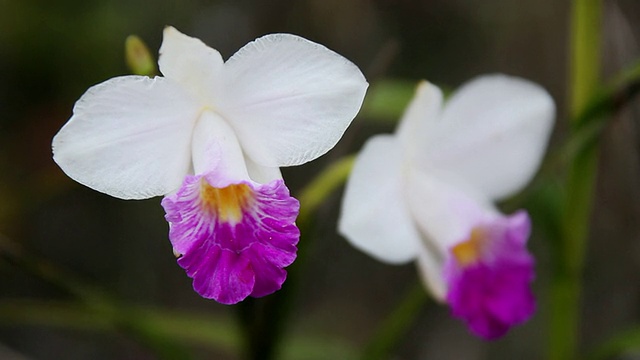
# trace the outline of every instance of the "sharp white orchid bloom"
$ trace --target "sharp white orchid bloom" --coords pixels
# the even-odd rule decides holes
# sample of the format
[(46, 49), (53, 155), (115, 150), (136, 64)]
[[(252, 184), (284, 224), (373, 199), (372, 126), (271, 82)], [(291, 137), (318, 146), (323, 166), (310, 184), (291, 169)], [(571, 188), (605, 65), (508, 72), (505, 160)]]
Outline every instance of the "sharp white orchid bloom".
[(555, 105), (549, 94), (539, 86), (525, 80), (501, 75), (492, 75), (477, 78), (462, 86), (444, 105), (441, 91), (431, 83), (421, 82), (394, 135), (378, 135), (369, 140), (358, 156), (345, 190), (338, 229), (355, 247), (384, 262), (398, 264), (416, 260), (423, 282), (436, 299), (447, 303), (455, 316), (463, 319), (475, 334), (491, 340), (502, 335), (512, 326), (527, 320), (534, 312), (535, 302), (530, 286), (534, 278), (534, 260), (525, 247), (530, 231), (530, 219), (524, 210), (509, 216), (501, 214), (492, 203), (518, 192), (530, 181), (540, 164), (554, 123)]
[(360, 109), (368, 84), (359, 69), (346, 59), (322, 46), (297, 36), (286, 34), (267, 35), (247, 44), (225, 62), (217, 51), (171, 27), (166, 27), (160, 52), (159, 67), (164, 77), (123, 76), (108, 80), (89, 89), (75, 104), (73, 115), (53, 139), (54, 159), (69, 177), (93, 189), (123, 199), (141, 199), (165, 195), (162, 202), (170, 228), (169, 236), (179, 263), (193, 280), (194, 290), (203, 296), (227, 304), (237, 303), (248, 296), (263, 296), (278, 290), (286, 278), (285, 267), (291, 264), (296, 256), (299, 231), (295, 224), (299, 206), (284, 184), (279, 167), (297, 165), (313, 160), (332, 148)]

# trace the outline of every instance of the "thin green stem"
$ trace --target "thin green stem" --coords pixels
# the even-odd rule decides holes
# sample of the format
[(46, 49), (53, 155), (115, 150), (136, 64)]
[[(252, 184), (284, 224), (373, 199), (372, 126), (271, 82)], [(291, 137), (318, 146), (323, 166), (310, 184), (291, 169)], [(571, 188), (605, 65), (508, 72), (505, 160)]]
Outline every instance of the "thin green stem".
[(600, 74), (601, 30), (602, 4), (601, 0), (574, 0), (572, 4), (571, 23), (570, 85), (571, 113), (574, 116), (580, 113), (586, 106), (600, 84)]
[(288, 277), (281, 290), (270, 296), (258, 299), (249, 298), (238, 305), (238, 314), (244, 335), (245, 341), (246, 358), (253, 360), (268, 360), (276, 358), (280, 350), (279, 345), (285, 330), (285, 326), (292, 307), (293, 298), (297, 289), (307, 252), (311, 245), (312, 237), (308, 235), (313, 233), (311, 229), (314, 223), (313, 215), (331, 193), (344, 184), (350, 172), (354, 162), (355, 156), (351, 155), (338, 160), (327, 167), (310, 183), (301, 191), (299, 197), (301, 208), (297, 221), (298, 226), (301, 232), (301, 239), (298, 245), (298, 258), (295, 263), (288, 268)]
[(345, 183), (353, 167), (355, 160), (355, 155), (348, 155), (331, 164), (310, 183), (301, 191), (299, 197), (301, 205), (300, 213), (298, 218), (298, 222), (304, 224), (309, 222), (311, 216), (330, 194)]
[(411, 326), (418, 317), (418, 315), (424, 308), (428, 298), (423, 285), (417, 282), (409, 291), (393, 311), (380, 325), (365, 347), (361, 359), (364, 360), (380, 360), (392, 358), (391, 354), (406, 334)]
[[(597, 145), (593, 142), (576, 155), (569, 167), (567, 179), (567, 190), (561, 228), (561, 254), (556, 258), (560, 261), (553, 276), (551, 288), (550, 354), (549, 358), (553, 360), (570, 360), (578, 358), (581, 281), (592, 203), (592, 199), (597, 165)], [(570, 81), (571, 99), (570, 108), (572, 119), (577, 119), (587, 106), (599, 87), (599, 79), (601, 39), (601, 0), (574, 0), (572, 8), (572, 23), (570, 65), (571, 77)], [(574, 131), (581, 125), (578, 120), (574, 120), (572, 124)]]

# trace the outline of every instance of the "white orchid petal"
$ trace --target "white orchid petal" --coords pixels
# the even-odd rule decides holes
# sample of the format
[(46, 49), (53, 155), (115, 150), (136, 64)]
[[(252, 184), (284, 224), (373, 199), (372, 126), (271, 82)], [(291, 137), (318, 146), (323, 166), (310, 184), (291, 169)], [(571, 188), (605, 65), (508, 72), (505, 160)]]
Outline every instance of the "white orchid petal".
[(220, 93), (215, 107), (233, 126), (247, 155), (262, 166), (275, 167), (298, 165), (312, 160), (325, 153), (335, 145), (359, 110), (368, 84), (359, 69), (349, 61), (323, 46), (293, 35), (285, 34), (273, 34), (257, 39), (243, 47), (225, 63), (222, 78), (222, 85), (226, 91)]
[(160, 55), (158, 60), (159, 68), (164, 76), (178, 82), (195, 95), (198, 99), (207, 104), (212, 102), (215, 95), (215, 88), (219, 83), (219, 73), (223, 65), (223, 59), (218, 51), (209, 47), (200, 40), (183, 34), (174, 28), (169, 26), (164, 29), (163, 36), (163, 41), (159, 51)]
[(478, 190), (493, 200), (504, 198), (523, 188), (530, 180), (538, 168), (546, 147), (553, 125), (555, 114), (555, 105), (549, 94), (541, 87), (533, 83), (522, 79), (500, 75), (480, 77), (468, 83), (456, 92), (445, 106), (437, 132), (425, 140), (425, 163), (437, 168), (449, 171), (473, 184)]
[(496, 214), (496, 210), (487, 198), (462, 184), (453, 177), (449, 177), (447, 173), (427, 172), (414, 169), (409, 174), (407, 184), (407, 197), (411, 213), (426, 242), (428, 249), (437, 253), (437, 257), (443, 259), (449, 248), (457, 243), (466, 239), (474, 226), (481, 223), (486, 219)]
[(388, 136), (377, 136), (369, 140), (359, 154), (347, 184), (343, 198), (341, 213), (338, 225), (340, 233), (346, 237), (352, 245), (381, 261), (392, 263), (404, 263), (415, 258), (420, 242), (420, 237), (414, 225), (405, 200), (404, 188), (402, 150), (396, 138)]
[(179, 186), (190, 167), (190, 149), (191, 135), (198, 109), (193, 99), (176, 83), (164, 78), (150, 78), (138, 76), (127, 76), (114, 78), (90, 88), (76, 103), (73, 116), (53, 139), (54, 159), (67, 175), (78, 182), (98, 191), (123, 199), (141, 199), (166, 194)]
[[(204, 174), (206, 175), (214, 173), (215, 176), (211, 178), (206, 177), (210, 184), (215, 187), (224, 187), (242, 180), (248, 180), (249, 178), (243, 155), (242, 150), (232, 128), (217, 114), (208, 110), (203, 112), (198, 120), (193, 133), (192, 150), (193, 164), (195, 175)], [(218, 183), (222, 181), (225, 183)]]
[(274, 180), (283, 179), (282, 174), (279, 167), (268, 167), (260, 165), (256, 163), (250, 158), (245, 156), (245, 161), (250, 178), (254, 181), (259, 183), (264, 184), (268, 183)]
[(440, 89), (434, 85), (425, 81), (421, 81), (418, 85), (414, 96), (404, 113), (399, 123), (396, 133), (400, 141), (407, 151), (407, 155), (411, 158), (424, 147), (423, 142), (438, 124), (442, 108), (443, 95)]

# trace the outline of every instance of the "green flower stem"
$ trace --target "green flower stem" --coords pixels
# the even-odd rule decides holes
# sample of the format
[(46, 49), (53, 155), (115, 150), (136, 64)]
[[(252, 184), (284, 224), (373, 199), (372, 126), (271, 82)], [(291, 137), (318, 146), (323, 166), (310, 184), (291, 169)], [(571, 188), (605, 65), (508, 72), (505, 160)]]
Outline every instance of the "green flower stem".
[(586, 105), (581, 112), (574, 116), (572, 120), (573, 128), (572, 136), (562, 149), (560, 153), (561, 158), (556, 163), (565, 164), (570, 164), (581, 154), (597, 144), (599, 136), (606, 126), (608, 118), (614, 114), (624, 106), (640, 92), (640, 60), (632, 66), (624, 71), (606, 87), (597, 92)]
[(330, 165), (300, 192), (299, 198), (301, 205), (300, 213), (297, 221), (303, 226), (310, 222), (312, 215), (330, 194), (345, 183), (353, 167), (355, 160), (355, 155), (349, 155), (338, 160)]
[(406, 334), (409, 328), (415, 321), (418, 317), (419, 313), (425, 308), (428, 298), (423, 285), (419, 282), (414, 285), (389, 316), (383, 321), (365, 347), (361, 359), (364, 360), (382, 360), (392, 358), (391, 354)]
[[(593, 142), (576, 155), (569, 167), (567, 181), (567, 194), (561, 226), (561, 253), (559, 257), (560, 264), (554, 265), (555, 272), (551, 284), (550, 360), (570, 360), (578, 358), (580, 300), (581, 294), (581, 279), (584, 260), (597, 163), (597, 144)], [(570, 68), (571, 74), (570, 85), (571, 95), (570, 112), (574, 119), (586, 108), (599, 86), (601, 27), (601, 0), (573, 0), (572, 17)], [(572, 124), (574, 131), (581, 125), (578, 120), (574, 120)]]
[(600, 85), (600, 64), (602, 16), (602, 0), (573, 0), (572, 4), (570, 70), (571, 99), (570, 108), (571, 113), (574, 117), (583, 110)]
[(279, 358), (280, 344), (285, 330), (285, 326), (293, 305), (293, 299), (297, 290), (307, 253), (312, 241), (313, 215), (319, 207), (331, 193), (344, 184), (350, 172), (354, 162), (355, 156), (351, 155), (338, 160), (327, 167), (310, 183), (300, 192), (299, 198), (301, 207), (297, 222), (301, 232), (301, 239), (298, 245), (298, 259), (287, 269), (288, 277), (281, 290), (269, 296), (257, 299), (248, 298), (238, 305), (238, 314), (245, 340), (246, 358), (254, 360), (269, 360), (275, 358)]

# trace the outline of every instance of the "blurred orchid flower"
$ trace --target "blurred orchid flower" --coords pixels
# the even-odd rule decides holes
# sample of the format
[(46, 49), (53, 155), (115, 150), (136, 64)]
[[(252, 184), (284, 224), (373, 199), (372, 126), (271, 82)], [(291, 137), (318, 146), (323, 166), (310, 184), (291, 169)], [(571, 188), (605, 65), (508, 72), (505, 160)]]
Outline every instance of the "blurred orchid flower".
[(295, 224), (299, 206), (283, 182), (279, 167), (303, 164), (322, 155), (334, 146), (359, 110), (368, 84), (359, 69), (348, 60), (320, 45), (294, 35), (278, 34), (264, 36), (246, 45), (224, 63), (218, 51), (167, 26), (160, 51), (159, 67), (164, 77), (121, 76), (108, 80), (89, 89), (76, 103), (73, 115), (53, 139), (54, 159), (69, 177), (93, 189), (121, 199), (143, 199), (165, 194), (162, 202), (170, 228), (169, 236), (180, 265), (193, 280), (194, 289), (202, 296), (227, 304), (237, 303), (248, 296), (260, 297), (278, 291), (286, 277), (285, 267), (291, 264), (296, 256), (299, 231)]
[(420, 84), (394, 135), (379, 135), (369, 140), (360, 153), (346, 187), (338, 229), (355, 247), (384, 262), (397, 264), (416, 259), (421, 278), (435, 298), (448, 304), (454, 316), (462, 318), (474, 333), (486, 339), (501, 337), (512, 326), (526, 321), (535, 311), (535, 302), (530, 286), (534, 278), (534, 259), (525, 247), (530, 231), (530, 220), (527, 213), (521, 210), (510, 216), (502, 215), (492, 202), (508, 197), (523, 188), (531, 179), (539, 166), (552, 129), (555, 115), (555, 105), (549, 94), (537, 85), (521, 79), (499, 75), (478, 77), (460, 88), (443, 107), (443, 95), (437, 87), (426, 82)]

